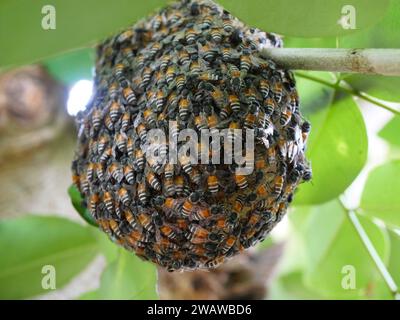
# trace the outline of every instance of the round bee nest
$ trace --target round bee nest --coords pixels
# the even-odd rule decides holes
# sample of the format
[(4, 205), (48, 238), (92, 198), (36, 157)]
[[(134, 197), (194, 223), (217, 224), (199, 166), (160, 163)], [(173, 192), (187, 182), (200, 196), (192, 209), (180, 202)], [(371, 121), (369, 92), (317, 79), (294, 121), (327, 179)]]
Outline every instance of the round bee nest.
[[(78, 115), (80, 129), (76, 154), (72, 165), (74, 182), (81, 193), (92, 216), (113, 241), (170, 271), (181, 269), (211, 268), (263, 240), (285, 213), (298, 183), (311, 178), (311, 172), (304, 155), (305, 144), (310, 128), (309, 123), (303, 120), (299, 110), (299, 101), (292, 72), (278, 68), (273, 61), (261, 57), (259, 52), (262, 47), (278, 47), (283, 44), (279, 36), (248, 27), (211, 1), (204, 0), (175, 3), (104, 42), (98, 47), (94, 95), (86, 110)], [(226, 141), (232, 144), (238, 138), (245, 151), (249, 131), (254, 132), (254, 153), (245, 156), (246, 164), (224, 162), (225, 140), (219, 144), (212, 140), (196, 141), (198, 154), (179, 152), (176, 162), (158, 160), (185, 145), (186, 140), (174, 143), (183, 129), (190, 129), (201, 137), (201, 132), (208, 129), (215, 133), (227, 128)], [(164, 142), (154, 140), (149, 134), (157, 129), (167, 137)], [(255, 169), (245, 173), (239, 171), (250, 164)]]

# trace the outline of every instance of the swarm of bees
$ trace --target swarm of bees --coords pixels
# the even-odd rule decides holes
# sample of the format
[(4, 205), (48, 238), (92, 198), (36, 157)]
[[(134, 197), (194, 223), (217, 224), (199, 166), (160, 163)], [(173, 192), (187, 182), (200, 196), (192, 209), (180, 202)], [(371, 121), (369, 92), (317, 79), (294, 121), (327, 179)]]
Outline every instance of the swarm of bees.
[[(100, 227), (112, 240), (141, 257), (165, 268), (169, 271), (216, 267), (225, 260), (260, 242), (283, 217), (298, 184), (311, 179), (311, 170), (303, 153), (311, 125), (301, 117), (299, 102), (292, 73), (279, 68), (273, 61), (262, 58), (259, 53), (261, 47), (282, 47), (282, 41), (278, 36), (248, 27), (210, 0), (184, 0), (173, 4), (102, 43), (98, 46), (94, 95), (86, 110), (77, 116), (79, 128), (78, 145), (72, 165), (73, 180), (85, 200), (86, 206)], [(169, 139), (188, 127), (199, 133), (204, 129), (216, 130), (229, 129), (228, 141), (235, 139), (234, 129), (253, 129), (255, 137), (254, 170), (250, 175), (237, 174), (237, 164), (191, 163), (189, 156), (180, 156), (176, 164), (158, 162), (145, 155), (152, 144), (148, 135), (151, 129), (161, 129)], [(156, 145), (157, 153), (167, 154), (168, 141), (163, 145)], [(209, 160), (215, 151), (210, 145)], [(169, 126), (171, 120), (175, 122), (174, 129)]]

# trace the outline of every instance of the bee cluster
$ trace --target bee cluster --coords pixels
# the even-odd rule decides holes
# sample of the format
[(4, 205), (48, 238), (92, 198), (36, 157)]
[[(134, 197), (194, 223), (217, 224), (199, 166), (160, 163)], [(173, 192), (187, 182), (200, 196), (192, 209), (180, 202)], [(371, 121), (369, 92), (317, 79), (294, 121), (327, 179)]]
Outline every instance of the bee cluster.
[[(215, 267), (225, 260), (263, 240), (285, 213), (298, 183), (311, 179), (311, 171), (304, 155), (305, 144), (310, 130), (310, 124), (302, 119), (293, 75), (288, 71), (278, 68), (273, 61), (261, 57), (259, 52), (262, 47), (282, 46), (281, 39), (275, 35), (248, 27), (210, 0), (185, 0), (173, 4), (99, 45), (97, 58), (94, 95), (86, 110), (78, 116), (80, 130), (77, 149), (72, 166), (74, 182), (83, 196), (90, 212), (99, 225), (115, 242), (170, 271)], [(169, 135), (169, 121), (176, 121), (175, 131), (190, 128), (199, 133), (203, 129), (229, 129), (229, 137), (234, 138), (233, 129), (254, 129), (255, 139), (254, 170), (250, 175), (237, 175), (234, 164), (191, 163), (190, 157), (180, 156), (177, 164), (159, 163), (146, 156), (149, 130), (157, 128)], [(164, 147), (157, 147), (159, 153), (168, 154), (168, 140)], [(214, 151), (211, 146), (210, 157)]]

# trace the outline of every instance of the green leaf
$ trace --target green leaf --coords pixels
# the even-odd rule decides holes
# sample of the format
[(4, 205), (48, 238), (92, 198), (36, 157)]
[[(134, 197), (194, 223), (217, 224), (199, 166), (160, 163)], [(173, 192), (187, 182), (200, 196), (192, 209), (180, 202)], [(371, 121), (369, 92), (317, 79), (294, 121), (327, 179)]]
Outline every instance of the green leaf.
[(357, 176), (365, 164), (367, 157), (368, 141), (364, 121), (358, 107), (353, 100), (351, 96), (343, 96), (336, 94), (334, 103), (329, 107), (311, 115), (309, 119), (312, 125), (310, 136), (307, 149), (307, 156), (312, 165), (313, 177), (312, 181), (301, 185), (298, 192), (295, 196), (295, 204), (316, 204), (326, 202), (337, 197), (348, 187)]
[(68, 190), (68, 193), (70, 197), (72, 204), (81, 217), (89, 224), (93, 226), (98, 227), (98, 225), (90, 213), (88, 209), (84, 206), (83, 199), (80, 193), (76, 187), (75, 185), (71, 185)]
[(86, 292), (80, 296), (79, 295), (78, 300), (99, 300), (99, 292), (98, 290), (94, 290), (92, 291)]
[(308, 300), (323, 299), (323, 296), (309, 288), (305, 286), (303, 279), (303, 275), (300, 271), (296, 271), (284, 275), (273, 281), (269, 289), (270, 292), (268, 298), (272, 300)]
[(108, 235), (103, 232), (100, 230), (96, 230), (94, 233), (98, 243), (100, 253), (103, 254), (107, 262), (110, 263), (114, 262), (118, 257), (119, 250), (119, 246), (112, 241), (111, 240), (108, 236)]
[(155, 265), (143, 261), (131, 252), (121, 248), (120, 250), (118, 259), (109, 265), (103, 273), (101, 279), (101, 283), (99, 291), (99, 295), (100, 299), (158, 299), (156, 291), (157, 274)]
[[(297, 89), (300, 99), (300, 106), (302, 114), (307, 117), (314, 113), (319, 112), (323, 109), (327, 108), (332, 102), (334, 95), (335, 90), (332, 88), (320, 83), (304, 78), (300, 76), (296, 76), (296, 85)], [(332, 81), (332, 75), (327, 72), (317, 72), (311, 71), (309, 72), (302, 72), (303, 74), (307, 74), (311, 76), (314, 76), (327, 81)]]
[(271, 32), (287, 35), (301, 37), (321, 37), (352, 34), (375, 24), (383, 18), (389, 6), (389, 0), (385, 0), (377, 2), (365, 0), (353, 0), (351, 3), (355, 10), (356, 20), (356, 29), (345, 29), (337, 22), (341, 17), (347, 14), (342, 14), (342, 9), (345, 5), (349, 5), (349, 1), (343, 0), (320, 1), (314, 0), (304, 0), (300, 1), (292, 0), (249, 0), (243, 1), (217, 0), (221, 4), (234, 15), (250, 25)]
[(386, 140), (389, 143), (395, 146), (400, 146), (400, 117), (396, 116), (379, 132), (379, 136)]
[(346, 82), (350, 84), (355, 90), (366, 92), (367, 94), (382, 100), (398, 102), (400, 101), (400, 95), (399, 91), (400, 83), (400, 77), (393, 77), (374, 75), (362, 75), (358, 74), (356, 75), (352, 75), (346, 78)]
[[(340, 38), (340, 46), (347, 48), (399, 48), (400, 13), (400, 1), (396, 0), (391, 0), (388, 7), (387, 7), (385, 16), (376, 24), (357, 33), (345, 36)], [(379, 4), (379, 1), (374, 2)]]
[(13, 66), (30, 63), (50, 57), (62, 52), (84, 47), (88, 47), (120, 30), (134, 23), (157, 8), (164, 6), (167, 1), (163, 0), (134, 1), (128, 0), (117, 0), (113, 1), (103, 0), (88, 0), (84, 1), (74, 0), (54, 0), (50, 2), (56, 11), (56, 30), (43, 30), (42, 25), (42, 19), (47, 15), (41, 13), (44, 6), (50, 3), (45, 0), (22, 0), (18, 1), (10, 0), (3, 0), (0, 4), (0, 67)]
[(94, 60), (95, 54), (94, 49), (90, 48), (85, 48), (70, 52), (59, 55), (53, 58), (48, 59), (43, 63), (51, 75), (60, 81), (67, 85), (71, 85), (79, 80), (84, 79), (93, 79)]
[(400, 160), (396, 160), (378, 167), (373, 170), (369, 175), (363, 192), (360, 206), (367, 215), (378, 218), (382, 220), (389, 225), (400, 227), (400, 199), (399, 195), (400, 189)]
[[(337, 200), (315, 208), (309, 221), (307, 230), (304, 236), (306, 243), (306, 253), (308, 257), (308, 265), (305, 270), (305, 282), (311, 289), (316, 290), (328, 298), (345, 299), (366, 298), (366, 291), (371, 284), (377, 281), (378, 273), (374, 263), (368, 253), (355, 229), (350, 221), (346, 216), (346, 213)], [(359, 216), (359, 219), (375, 248), (383, 261), (387, 261), (389, 256), (390, 242), (386, 231), (378, 227), (368, 219)], [(355, 272), (355, 288), (342, 288), (342, 281), (349, 273), (344, 268), (349, 265)]]
[(97, 244), (89, 229), (66, 219), (54, 217), (27, 216), (20, 218), (0, 221), (0, 299), (22, 299), (50, 292), (42, 288), (42, 279), (47, 274), (42, 274), (42, 268), (47, 265), (54, 266), (56, 273), (56, 288), (59, 289), (67, 283), (76, 275), (93, 259), (97, 252)]

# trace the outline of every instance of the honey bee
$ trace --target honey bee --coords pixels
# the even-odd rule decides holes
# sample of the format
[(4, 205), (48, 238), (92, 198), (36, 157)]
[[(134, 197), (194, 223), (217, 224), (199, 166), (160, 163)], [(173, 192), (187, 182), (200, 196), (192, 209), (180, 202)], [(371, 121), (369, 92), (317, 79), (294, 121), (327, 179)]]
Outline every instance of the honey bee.
[(171, 65), (169, 66), (168, 66), (165, 77), (168, 84), (172, 83), (172, 82), (174, 79), (177, 72), (175, 65)]
[(222, 264), (224, 262), (225, 258), (224, 256), (221, 256), (217, 257), (207, 262), (205, 265), (207, 268), (215, 268)]
[(199, 60), (198, 62), (198, 57), (195, 55), (194, 55), (191, 57), (191, 61), (189, 69), (192, 74), (197, 74), (201, 73), (202, 69)]
[(88, 194), (90, 190), (89, 182), (86, 174), (83, 174), (79, 176), (79, 183), (80, 191), (85, 194)]
[(238, 239), (235, 235), (229, 235), (222, 246), (221, 247), (221, 251), (224, 253), (228, 252), (236, 243)]
[(244, 122), (244, 127), (248, 129), (253, 129), (255, 125), (256, 119), (257, 118), (255, 113), (257, 109), (255, 105), (252, 105), (249, 110), (249, 111), (246, 116)]
[(248, 182), (246, 176), (242, 175), (235, 175), (235, 181), (237, 185), (239, 188), (240, 189), (244, 189), (248, 187)]
[(122, 117), (121, 126), (121, 132), (124, 132), (125, 133), (128, 128), (130, 124), (130, 114), (129, 112), (125, 112)]
[(160, 64), (160, 70), (163, 72), (165, 72), (167, 68), (170, 63), (171, 59), (171, 55), (167, 54), (168, 55), (164, 55), (161, 59)]
[(183, 74), (179, 74), (178, 76), (177, 74), (176, 81), (176, 87), (179, 92), (185, 87), (186, 83), (186, 76)]
[(104, 169), (102, 164), (101, 163), (97, 163), (96, 165), (95, 172), (96, 170), (96, 175), (100, 181), (103, 181), (104, 177)]
[(174, 165), (170, 163), (169, 164), (168, 162), (164, 168), (164, 176), (166, 179), (170, 179), (173, 178), (174, 174)]
[(276, 155), (276, 149), (274, 147), (270, 147), (267, 151), (267, 156), (268, 162), (270, 166), (275, 166), (277, 162)]
[(147, 139), (147, 131), (145, 125), (142, 123), (141, 123), (136, 127), (136, 131), (139, 137), (142, 142), (142, 143), (146, 143)]
[(89, 182), (93, 182), (94, 175), (96, 164), (92, 162), (90, 162), (87, 167), (86, 174), (86, 176)]
[(148, 183), (154, 190), (159, 191), (161, 190), (161, 184), (157, 177), (156, 176), (153, 172), (148, 172), (146, 176), (146, 179)]
[(239, 122), (235, 119), (236, 120), (232, 120), (229, 125), (228, 137), (227, 138), (230, 143), (232, 143), (237, 135), (236, 130), (241, 128)]
[(150, 82), (153, 70), (149, 67), (145, 67), (143, 70), (141, 80), (139, 87), (142, 89), (145, 89), (148, 85)]
[(103, 202), (104, 203), (106, 208), (109, 213), (113, 213), (114, 211), (114, 207), (113, 196), (111, 192), (109, 191), (105, 191), (102, 198)]
[(175, 190), (177, 194), (178, 195), (182, 195), (184, 191), (184, 180), (183, 176), (179, 175), (177, 176), (175, 176), (174, 182), (175, 186)]
[(136, 96), (134, 92), (130, 87), (127, 87), (122, 90), (122, 92), (123, 96), (128, 104), (133, 105), (135, 105), (137, 101), (137, 100)]
[(208, 129), (215, 129), (217, 126), (219, 122), (219, 120), (216, 114), (210, 109), (206, 111), (207, 116), (206, 119), (207, 124), (206, 125)]
[(143, 151), (139, 148), (137, 149), (135, 149), (135, 158), (134, 165), (138, 170), (139, 171), (143, 171), (145, 163), (145, 159)]
[(149, 198), (145, 182), (143, 181), (142, 181), (138, 183), (137, 188), (137, 195), (140, 202), (145, 205), (148, 203)]
[(120, 63), (117, 63), (114, 70), (115, 77), (119, 80), (118, 81), (122, 82), (125, 78), (124, 76), (125, 68), (124, 64)]
[(215, 102), (216, 104), (216, 105), (220, 107), (224, 105), (224, 95), (222, 91), (222, 90), (215, 86), (210, 85), (211, 93), (210, 91), (211, 96)]
[(196, 224), (190, 224), (189, 227), (189, 232), (184, 233), (186, 237), (191, 243), (196, 244), (202, 244), (208, 242), (218, 242), (220, 238), (217, 234), (209, 232), (208, 230)]
[(240, 111), (241, 105), (239, 98), (235, 95), (231, 94), (232, 95), (229, 95), (228, 99), (230, 107), (233, 112), (238, 112)]
[(223, 27), (225, 31), (225, 32), (230, 33), (232, 32), (234, 28), (233, 27), (232, 20), (229, 14), (224, 14), (222, 17), (223, 23)]
[(286, 126), (289, 122), (291, 118), (292, 114), (292, 112), (288, 109), (286, 109), (286, 110), (282, 112), (280, 117), (279, 122), (281, 126)]
[(196, 40), (197, 36), (197, 34), (195, 30), (191, 27), (188, 26), (188, 29), (186, 30), (185, 37), (187, 43), (190, 44), (194, 44)]
[(104, 119), (104, 123), (106, 127), (109, 131), (113, 131), (114, 129), (114, 123), (111, 118), (110, 114), (107, 114)]
[(284, 181), (284, 177), (281, 175), (279, 175), (275, 177), (274, 182), (273, 188), (272, 190), (272, 194), (277, 197), (278, 196), (281, 194), (283, 187)]
[(177, 237), (177, 232), (175, 228), (169, 224), (164, 223), (159, 229), (160, 232), (165, 236), (170, 239), (176, 239)]
[(109, 87), (108, 91), (109, 97), (110, 95), (111, 100), (115, 100), (117, 98), (118, 92), (118, 84), (117, 82), (113, 82)]
[(126, 47), (122, 49), (122, 52), (125, 59), (129, 60), (133, 59), (135, 55), (132, 49), (133, 48), (127, 47)]
[(280, 103), (283, 96), (283, 87), (281, 82), (277, 81), (273, 84), (271, 90), (274, 94), (275, 99), (277, 103)]
[(195, 126), (198, 131), (200, 131), (207, 128), (204, 117), (200, 114), (198, 110), (196, 111), (194, 111), (194, 120), (193, 118), (194, 124)]
[(156, 98), (156, 104), (157, 110), (161, 110), (164, 105), (165, 97), (164, 91), (161, 89), (157, 91)]
[(228, 68), (229, 78), (230, 76), (229, 84), (233, 91), (236, 92), (240, 92), (240, 91), (244, 84), (243, 83), (242, 76), (240, 71), (235, 65), (231, 64), (229, 64)]
[(210, 15), (208, 14), (204, 16), (202, 22), (202, 27), (203, 29), (207, 29), (211, 27), (213, 23), (213, 17)]
[(250, 56), (250, 51), (246, 50), (244, 50), (242, 55), (240, 57), (240, 70), (242, 74), (245, 74), (250, 70), (252, 63)]
[(118, 189), (117, 194), (121, 202), (126, 206), (128, 206), (130, 202), (130, 197), (128, 191), (124, 188), (122, 187)]
[(189, 176), (192, 172), (192, 169), (191, 160), (189, 156), (183, 154), (179, 156), (179, 161), (184, 172), (188, 174)]
[(182, 19), (182, 15), (179, 11), (175, 10), (171, 13), (173, 14), (169, 17), (169, 20), (171, 24), (172, 25), (176, 24), (178, 21)]
[(151, 59), (161, 50), (162, 46), (163, 45), (159, 42), (155, 42), (151, 47), (149, 51), (148, 50), (149, 56), (150, 60)]
[(115, 136), (115, 142), (118, 149), (123, 153), (125, 153), (127, 150), (127, 138), (126, 134), (122, 133), (117, 133)]
[(211, 210), (208, 208), (197, 208), (196, 210), (192, 212), (191, 216), (190, 216), (192, 220), (203, 220), (207, 219), (211, 217)]
[(232, 54), (231, 49), (229, 45), (230, 44), (224, 44), (222, 50), (222, 60), (226, 62), (229, 62), (232, 58)]
[(164, 205), (169, 215), (181, 212), (182, 207), (182, 203), (178, 200), (171, 197), (168, 197), (164, 199)]
[(268, 80), (264, 79), (261, 79), (259, 85), (260, 92), (262, 93), (264, 99), (267, 99), (270, 91), (270, 86)]
[(183, 203), (182, 207), (181, 208), (181, 213), (184, 217), (188, 217), (192, 212), (195, 205), (199, 200), (200, 199), (200, 195), (196, 192), (193, 192)]
[(117, 222), (115, 220), (111, 219), (109, 221), (109, 225), (112, 231), (115, 235), (115, 236), (120, 237), (122, 236), (122, 233)]
[(96, 220), (98, 221), (97, 222), (99, 226), (102, 230), (104, 232), (107, 234), (109, 234), (111, 233), (111, 229), (110, 226), (109, 221), (108, 219), (100, 218)]
[(138, 224), (134, 216), (130, 210), (125, 210), (124, 213), (125, 218), (129, 225), (132, 229), (136, 229)]
[(178, 53), (178, 60), (181, 65), (185, 66), (189, 64), (190, 62), (190, 57), (188, 53), (181, 44), (176, 47), (176, 49)]
[[(232, 112), (232, 108), (231, 108), (230, 104), (231, 103), (227, 104), (222, 108), (220, 112), (220, 116), (221, 120), (225, 120), (230, 116)], [(239, 107), (240, 109), (240, 106)]]
[(139, 212), (137, 216), (137, 220), (140, 225), (145, 229), (150, 232), (152, 232), (154, 229), (154, 225), (150, 216), (144, 212)]
[(117, 41), (120, 43), (130, 40), (133, 36), (134, 34), (132, 30), (130, 29), (127, 30), (123, 32), (118, 36)]
[(267, 189), (266, 185), (262, 184), (261, 184), (256, 188), (256, 192), (258, 196), (263, 197), (267, 197), (269, 193), (268, 189)]
[(92, 132), (91, 136), (94, 136), (98, 131), (100, 127), (102, 119), (102, 114), (100, 110), (96, 109), (95, 109), (92, 114)]
[(304, 145), (305, 145), (308, 139), (309, 134), (311, 130), (311, 126), (309, 122), (305, 121), (302, 125), (301, 127), (302, 135), (302, 140)]
[(215, 166), (211, 165), (207, 165), (207, 170), (209, 174), (207, 178), (207, 182), (208, 190), (212, 193), (210, 194), (215, 194), (218, 192), (219, 188), (219, 182), (217, 177), (215, 174)]
[(151, 109), (147, 109), (143, 111), (143, 115), (145, 120), (149, 125), (150, 127), (154, 127), (156, 123), (156, 117), (152, 110)]
[(89, 203), (89, 212), (91, 213), (92, 217), (96, 218), (97, 216), (97, 209), (100, 202), (100, 198), (98, 193), (97, 192), (90, 194)]
[(109, 115), (112, 122), (113, 123), (115, 123), (119, 117), (121, 112), (121, 110), (120, 106), (118, 102), (115, 101), (111, 103)]
[(154, 30), (159, 30), (162, 25), (163, 22), (162, 19), (161, 15), (158, 15), (153, 18), (152, 26)]
[(111, 177), (117, 181), (119, 183), (121, 182), (123, 178), (123, 174), (122, 170), (119, 165), (115, 162), (109, 166), (107, 170), (108, 172), (109, 177)]
[(222, 39), (222, 35), (221, 30), (220, 28), (215, 28), (211, 29), (211, 36), (213, 40), (217, 43), (220, 43)]
[(200, 184), (202, 180), (202, 176), (200, 172), (195, 168), (193, 168), (191, 173), (190, 174), (190, 180), (194, 183), (198, 185)]
[(179, 101), (179, 115), (182, 120), (185, 121), (187, 120), (189, 113), (189, 99), (186, 97), (182, 97)]
[[(203, 58), (206, 61), (211, 62), (213, 61), (216, 54), (216, 53), (213, 48), (209, 45), (205, 43), (205, 44), (201, 46), (201, 51)], [(203, 78), (202, 80), (204, 80)]]

